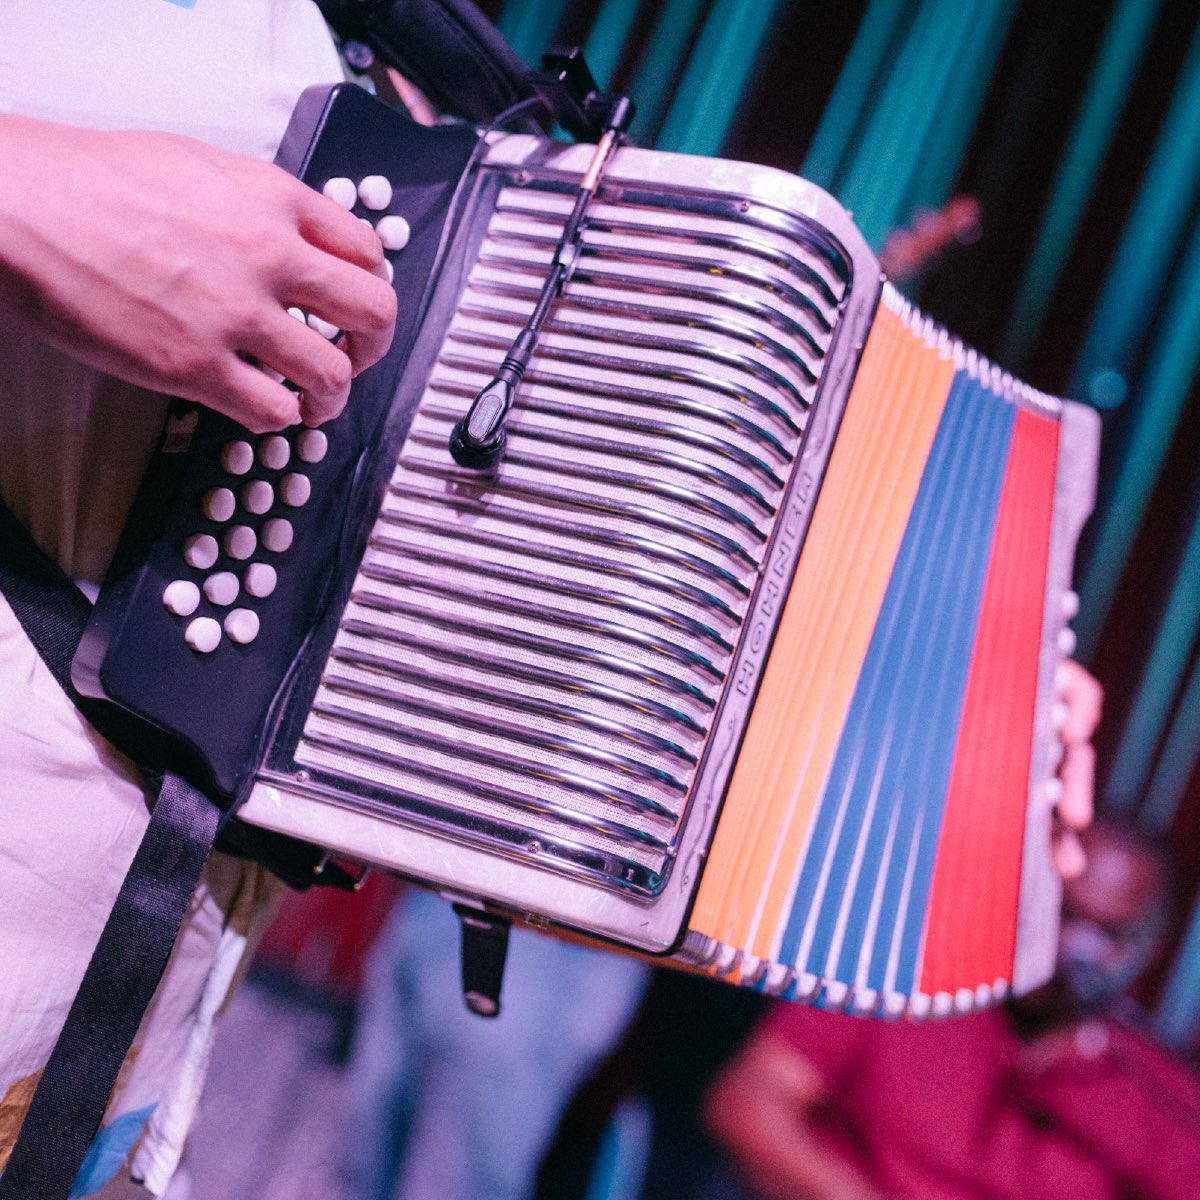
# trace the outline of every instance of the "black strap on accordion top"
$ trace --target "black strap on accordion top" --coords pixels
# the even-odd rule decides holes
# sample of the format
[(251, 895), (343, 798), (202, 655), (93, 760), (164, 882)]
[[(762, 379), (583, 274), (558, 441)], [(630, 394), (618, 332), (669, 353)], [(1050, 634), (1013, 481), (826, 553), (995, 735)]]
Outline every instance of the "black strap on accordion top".
[[(469, 0), (316, 0), (329, 25), (343, 38), (363, 42), (413, 82), (439, 109), (477, 123), (488, 122), (517, 103), (534, 95), (531, 73), (492, 24)], [(510, 126), (522, 132), (541, 132), (533, 117), (525, 115)]]

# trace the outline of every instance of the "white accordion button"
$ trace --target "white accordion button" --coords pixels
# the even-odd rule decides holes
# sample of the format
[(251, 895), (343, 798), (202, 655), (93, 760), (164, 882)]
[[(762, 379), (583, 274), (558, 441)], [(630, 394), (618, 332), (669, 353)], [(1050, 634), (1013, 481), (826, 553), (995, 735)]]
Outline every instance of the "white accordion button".
[(220, 457), (223, 468), (230, 474), (237, 475), (242, 475), (248, 472), (253, 465), (254, 459), (253, 449), (248, 442), (239, 440), (227, 443), (222, 449)]
[(195, 583), (184, 580), (175, 580), (168, 584), (164, 591), (163, 602), (168, 611), (177, 616), (190, 616), (198, 608), (200, 601), (200, 592)]
[(290, 445), (285, 437), (276, 434), (265, 437), (258, 447), (258, 457), (261, 464), (269, 469), (274, 470), (282, 469), (290, 459)]
[(217, 487), (209, 490), (204, 497), (202, 506), (205, 517), (215, 522), (220, 523), (228, 520), (234, 513), (237, 504), (233, 493), (229, 488)]
[(1074, 654), (1077, 643), (1076, 633), (1071, 629), (1065, 627), (1059, 631), (1057, 638), (1057, 648), (1062, 655), (1069, 657)]
[(184, 544), (184, 558), (188, 565), (198, 570), (208, 570), (216, 561), (219, 549), (216, 539), (208, 534), (197, 534), (189, 537)]
[(358, 191), (351, 179), (344, 177), (335, 177), (328, 180), (322, 188), (322, 193), (328, 198), (347, 210), (351, 210), (354, 206), (358, 197)]
[(1060, 601), (1060, 609), (1064, 618), (1069, 621), (1074, 619), (1078, 614), (1080, 607), (1080, 600), (1078, 594), (1072, 590), (1067, 590), (1063, 594)]
[(339, 327), (311, 313), (307, 317), (307, 325), (326, 339), (332, 341), (341, 331)]
[(1062, 780), (1058, 776), (1054, 776), (1046, 780), (1044, 787), (1044, 795), (1047, 802), (1052, 805), (1057, 805), (1063, 794), (1064, 788)]
[(224, 631), (234, 643), (245, 645), (253, 641), (258, 635), (260, 624), (257, 614), (248, 609), (239, 608), (229, 612), (224, 621)]
[(252, 480), (242, 488), (240, 495), (242, 505), (245, 510), (256, 515), (261, 515), (269, 511), (274, 501), (274, 490), (270, 484), (264, 480)]
[(386, 177), (379, 175), (371, 175), (362, 179), (358, 186), (357, 193), (363, 204), (366, 208), (376, 211), (386, 210), (392, 201), (393, 193), (392, 185)]
[(204, 594), (212, 604), (222, 607), (229, 606), (236, 598), (240, 589), (239, 581), (233, 573), (222, 570), (211, 575), (204, 581)]
[(286, 309), (287, 314), (301, 323), (306, 323), (306, 315), (303, 310), (298, 307), (293, 306)]
[(828, 1006), (839, 1011), (845, 1008), (850, 998), (851, 992), (850, 986), (844, 980), (827, 980), (825, 987), (825, 995)]
[(192, 621), (188, 626), (185, 632), (185, 640), (192, 649), (202, 653), (210, 653), (219, 645), (221, 638), (221, 628), (217, 621), (208, 617), (200, 617)]
[(390, 284), (394, 282), (395, 272), (394, 267), (390, 259), (384, 259), (384, 264), (387, 280)]
[(249, 565), (243, 575), (243, 585), (247, 593), (256, 598), (265, 598), (273, 592), (277, 583), (277, 574), (274, 568), (268, 564), (257, 562)]
[(932, 997), (925, 993), (914, 993), (909, 1000), (909, 1007), (912, 1014), (918, 1020), (927, 1018), (932, 1010)]
[(311, 495), (311, 483), (307, 476), (297, 473), (293, 473), (283, 477), (279, 483), (279, 493), (283, 503), (291, 507), (301, 507), (307, 502)]
[(403, 250), (409, 241), (411, 233), (409, 223), (402, 217), (394, 215), (382, 217), (375, 228), (385, 249), (391, 251)]
[(272, 518), (264, 523), (261, 533), (262, 543), (270, 552), (281, 553), (285, 551), (291, 546), (294, 533), (291, 523), (284, 518)]
[(328, 450), (328, 438), (321, 430), (309, 428), (303, 431), (297, 438), (297, 452), (300, 459), (306, 463), (313, 464), (322, 461)]
[(251, 527), (244, 525), (237, 525), (230, 528), (226, 533), (223, 539), (223, 547), (226, 554), (231, 558), (241, 561), (249, 559), (257, 547), (257, 536)]

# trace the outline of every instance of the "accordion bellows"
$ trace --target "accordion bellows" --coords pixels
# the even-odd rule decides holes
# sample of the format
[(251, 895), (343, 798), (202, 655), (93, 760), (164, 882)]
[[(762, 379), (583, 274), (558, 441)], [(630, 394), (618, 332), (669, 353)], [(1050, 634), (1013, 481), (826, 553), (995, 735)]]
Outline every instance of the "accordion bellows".
[[(1097, 445), (1095, 415), (1015, 382), (923, 317), (888, 283), (845, 212), (806, 181), (767, 168), (630, 149), (617, 151), (588, 215), (581, 250), (515, 399), (501, 465), (485, 473), (458, 468), (447, 451), (452, 427), (491, 376), (532, 310), (589, 155), (586, 147), (495, 134), (447, 189), (436, 222), (408, 214), (433, 273), (407, 283), (397, 255), (397, 290), (425, 293), (395, 351), (380, 422), (369, 427), (364, 406), (329, 428), (330, 446), (358, 437), (346, 528), (326, 509), (312, 563), (335, 574), (328, 598), (287, 598), (305, 619), (255, 748), (240, 816), (465, 899), (784, 995), (884, 1015), (962, 1012), (1045, 979), (1054, 960), (1059, 889), (1050, 861), (1056, 667), (1069, 645), (1071, 559), (1091, 501)], [(317, 187), (331, 174), (389, 174), (402, 216), (408, 178), (429, 157), (384, 109), (364, 111), (382, 129), (369, 152), (336, 129), (342, 107), (359, 123), (365, 101), (337, 89), (316, 122), (299, 110), (286, 144), (313, 143), (289, 165)], [(202, 665), (184, 648), (176, 673), (232, 671), (259, 650), (223, 646)], [(159, 535), (165, 567), (142, 587), (156, 604), (189, 517)]]

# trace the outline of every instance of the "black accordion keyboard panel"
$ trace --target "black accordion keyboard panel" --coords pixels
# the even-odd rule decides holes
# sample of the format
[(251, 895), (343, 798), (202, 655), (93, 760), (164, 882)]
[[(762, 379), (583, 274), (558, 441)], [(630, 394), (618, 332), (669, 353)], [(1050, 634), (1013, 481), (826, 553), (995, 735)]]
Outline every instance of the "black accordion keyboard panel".
[[(301, 99), (280, 149), (278, 162), (379, 228), (398, 299), (396, 336), (387, 357), (356, 380), (344, 414), (320, 430), (294, 428), (260, 438), (218, 413), (180, 402), (174, 405), (160, 446), (141, 487), (72, 670), (82, 693), (113, 702), (150, 726), (158, 757), (217, 796), (231, 801), (250, 781), (260, 757), (267, 718), (321, 611), (336, 590), (336, 566), (352, 539), (354, 503), (368, 479), (363, 463), (386, 422), (405, 419), (392, 405), (397, 373), (405, 360), (422, 313), (455, 192), (479, 141), (470, 129), (423, 129), (356, 87), (310, 89)], [(338, 333), (314, 317), (292, 310), (331, 337)]]

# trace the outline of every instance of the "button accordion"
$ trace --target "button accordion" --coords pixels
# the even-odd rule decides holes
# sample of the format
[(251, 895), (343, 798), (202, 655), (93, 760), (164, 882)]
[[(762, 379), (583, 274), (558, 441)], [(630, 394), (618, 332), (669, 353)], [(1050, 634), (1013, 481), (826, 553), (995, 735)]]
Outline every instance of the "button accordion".
[(214, 412), (175, 405), (75, 663), (76, 683), (153, 726), (182, 770), (249, 823), (306, 840), (489, 909), (604, 941), (777, 994), (886, 1016), (968, 1010), (1042, 981), (1053, 967), (1059, 892), (1049, 853), (1057, 753), (1055, 669), (1069, 651), (1074, 546), (1092, 503), (1098, 436), (1095, 414), (1018, 383), (920, 314), (887, 281), (848, 215), (815, 186), (777, 169), (623, 147), (614, 154), (587, 213), (580, 250), (515, 397), (502, 460), (487, 473), (455, 466), (450, 433), (495, 370), (534, 306), (592, 150), (531, 136), (417, 126), (356, 87), (306, 92), (280, 149), (280, 164), (386, 227), (400, 311), (392, 352), (357, 381), (345, 413), (323, 429), (256, 438)]

